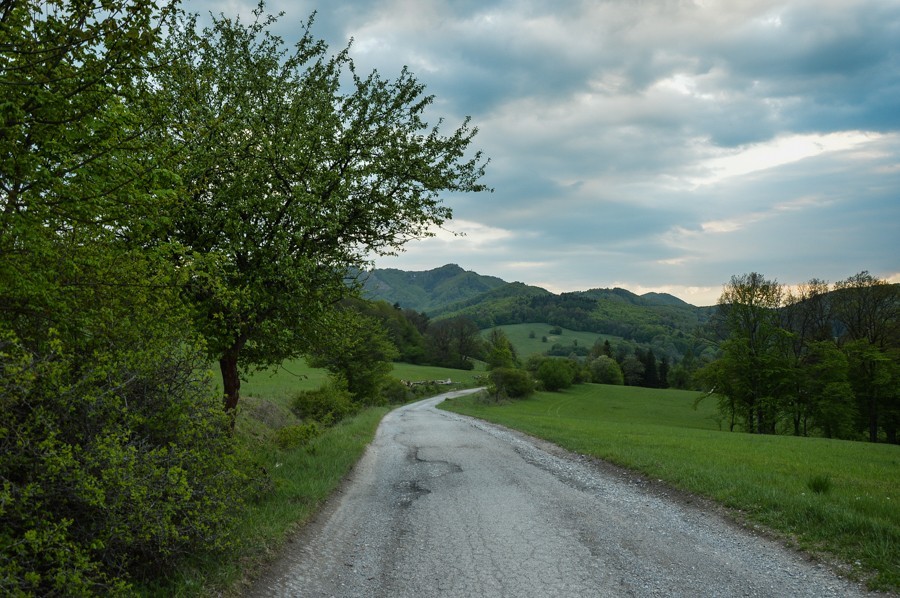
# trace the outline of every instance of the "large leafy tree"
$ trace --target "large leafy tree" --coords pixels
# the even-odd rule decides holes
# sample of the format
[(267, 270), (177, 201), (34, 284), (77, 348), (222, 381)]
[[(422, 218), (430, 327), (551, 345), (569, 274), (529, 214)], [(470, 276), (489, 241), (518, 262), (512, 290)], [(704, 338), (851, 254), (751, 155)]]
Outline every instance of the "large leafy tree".
[(878, 441), (880, 431), (884, 432), (889, 442), (897, 443), (900, 424), (900, 336), (900, 286), (887, 283), (864, 271), (834, 285), (833, 306), (835, 317), (840, 326), (840, 341), (850, 360), (850, 374), (859, 412), (862, 418), (861, 425), (872, 442)]
[(265, 366), (305, 352), (312, 338), (326, 334), (324, 314), (348, 292), (347, 271), (365, 266), (373, 255), (396, 253), (408, 240), (429, 235), (432, 226), (442, 224), (452, 213), (441, 201), (441, 192), (481, 191), (484, 163), (479, 153), (466, 154), (476, 132), (466, 121), (447, 136), (424, 120), (433, 99), (405, 68), (392, 80), (374, 72), (365, 76), (358, 74), (347, 49), (330, 55), (326, 44), (312, 35), (310, 18), (292, 50), (269, 31), (276, 18), (265, 16), (261, 5), (250, 22), (215, 16), (211, 26), (199, 31), (195, 18), (182, 17), (170, 31), (167, 59), (172, 68), (160, 75), (159, 84), (174, 112), (170, 127), (177, 143), (188, 149), (192, 159), (179, 171), (189, 196), (176, 220), (176, 238), (199, 255), (213, 258), (186, 291), (197, 312), (197, 323), (222, 371), (226, 410), (238, 404), (241, 371), (251, 366)]
[(721, 346), (722, 350), (721, 363), (715, 368), (718, 393), (724, 393), (733, 413), (743, 420), (748, 432), (774, 433), (780, 408), (777, 403), (778, 387), (783, 383), (787, 334), (779, 323), (778, 308), (782, 306), (783, 290), (780, 284), (757, 273), (733, 277), (725, 286), (718, 302), (719, 314), (728, 336)]
[(0, 243), (0, 307), (4, 320), (32, 345), (52, 327), (59, 333), (84, 330), (91, 308), (110, 296), (123, 296), (116, 290), (137, 278), (122, 278), (122, 262), (133, 261), (137, 270), (149, 264), (145, 243), (159, 219), (151, 218), (171, 196), (171, 184), (149, 150), (152, 129), (160, 123), (143, 78), (149, 54), (158, 37), (160, 12), (152, 3), (115, 0), (108, 2), (18, 1), (0, 3)]

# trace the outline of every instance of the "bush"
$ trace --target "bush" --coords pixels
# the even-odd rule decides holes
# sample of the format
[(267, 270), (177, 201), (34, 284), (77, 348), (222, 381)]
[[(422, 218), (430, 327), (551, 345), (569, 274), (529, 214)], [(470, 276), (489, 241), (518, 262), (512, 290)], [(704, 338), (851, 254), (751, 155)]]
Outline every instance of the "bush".
[(321, 427), (316, 421), (303, 424), (286, 426), (275, 431), (275, 440), (279, 448), (287, 450), (294, 449), (307, 444), (322, 433)]
[(411, 394), (408, 387), (399, 379), (392, 377), (388, 377), (382, 385), (381, 391), (382, 395), (386, 400), (388, 404), (403, 404), (408, 400)]
[(605, 355), (601, 355), (596, 359), (590, 362), (589, 367), (592, 377), (593, 382), (600, 384), (619, 385), (624, 385), (624, 376), (620, 366), (615, 360)]
[(575, 376), (575, 371), (578, 366), (574, 361), (564, 359), (546, 359), (539, 365), (536, 373), (536, 377), (544, 390), (551, 391), (556, 391), (572, 386)]
[(292, 402), (292, 409), (299, 418), (313, 420), (328, 427), (357, 412), (359, 407), (353, 402), (344, 382), (339, 379), (332, 381), (319, 389), (299, 392)]
[(4, 417), (0, 432), (0, 595), (103, 595), (127, 593), (134, 581), (166, 576), (166, 572), (187, 555), (222, 552), (234, 543), (232, 532), (250, 480), (237, 458), (229, 420), (208, 377), (199, 374), (207, 360), (182, 341), (168, 346), (148, 337), (146, 347), (113, 353), (73, 354), (63, 351), (61, 342), (51, 343), (43, 354), (25, 348), (12, 333), (0, 334), (0, 402)]
[(488, 374), (490, 385), (488, 389), (489, 394), (496, 398), (523, 398), (531, 395), (534, 391), (534, 383), (529, 373), (525, 370), (509, 368), (496, 368)]

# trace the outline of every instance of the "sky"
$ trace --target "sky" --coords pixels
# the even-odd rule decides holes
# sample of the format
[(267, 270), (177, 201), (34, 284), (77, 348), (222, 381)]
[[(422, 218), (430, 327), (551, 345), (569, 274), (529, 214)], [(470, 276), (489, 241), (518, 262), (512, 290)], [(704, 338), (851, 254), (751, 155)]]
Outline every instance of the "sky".
[[(290, 43), (310, 14), (317, 11), (312, 32), (338, 51), (352, 38), (351, 54), (359, 71), (394, 76), (406, 65), (435, 98), (430, 117), (446, 119), (442, 130), (449, 135), (469, 115), (479, 131), (472, 146), (491, 158), (484, 181), (493, 193), (445, 195), (455, 217), (430, 239), (411, 241), (399, 256), (376, 259), (375, 267), (425, 271), (451, 262), (481, 274), (543, 287), (554, 292), (621, 287), (636, 293), (667, 292), (697, 306), (713, 305), (732, 276), (755, 272), (789, 286), (815, 278), (834, 283), (865, 270), (882, 279), (900, 283), (900, 0), (405, 0), (269, 0), (267, 10), (285, 13), (272, 29)], [(191, 12), (249, 16), (257, 2), (186, 0), (184, 7)]]

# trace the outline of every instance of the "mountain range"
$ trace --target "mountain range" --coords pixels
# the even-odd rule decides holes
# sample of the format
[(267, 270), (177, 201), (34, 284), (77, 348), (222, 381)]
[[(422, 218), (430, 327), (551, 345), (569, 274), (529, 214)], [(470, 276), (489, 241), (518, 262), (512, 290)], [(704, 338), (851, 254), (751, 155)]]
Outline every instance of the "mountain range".
[(714, 314), (716, 307), (697, 307), (669, 294), (659, 293), (636, 294), (621, 288), (601, 288), (557, 294), (541, 288), (468, 271), (453, 263), (427, 271), (406, 271), (394, 269), (375, 269), (362, 276), (364, 296), (373, 300), (382, 300), (402, 308), (425, 313), (433, 320), (461, 316), (469, 317), (482, 329), (504, 325), (530, 323), (546, 323), (574, 330), (604, 334), (649, 347), (676, 360), (689, 351), (698, 354), (703, 351), (703, 342), (697, 330)]

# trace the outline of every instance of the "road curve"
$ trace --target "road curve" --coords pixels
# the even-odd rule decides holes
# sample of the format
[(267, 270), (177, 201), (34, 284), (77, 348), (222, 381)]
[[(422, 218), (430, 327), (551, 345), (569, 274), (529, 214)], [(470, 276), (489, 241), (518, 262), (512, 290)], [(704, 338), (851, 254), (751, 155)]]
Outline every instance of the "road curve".
[(560, 450), (547, 451), (520, 434), (472, 419), (434, 409), (437, 403), (464, 390), (401, 407), (385, 416), (373, 441), (341, 493), (309, 528), (296, 539), (269, 572), (249, 591), (248, 596), (360, 597), (499, 596), (519, 597), (576, 596), (755, 596), (836, 597), (871, 596), (855, 585), (771, 541), (734, 527), (713, 513), (666, 498)]

